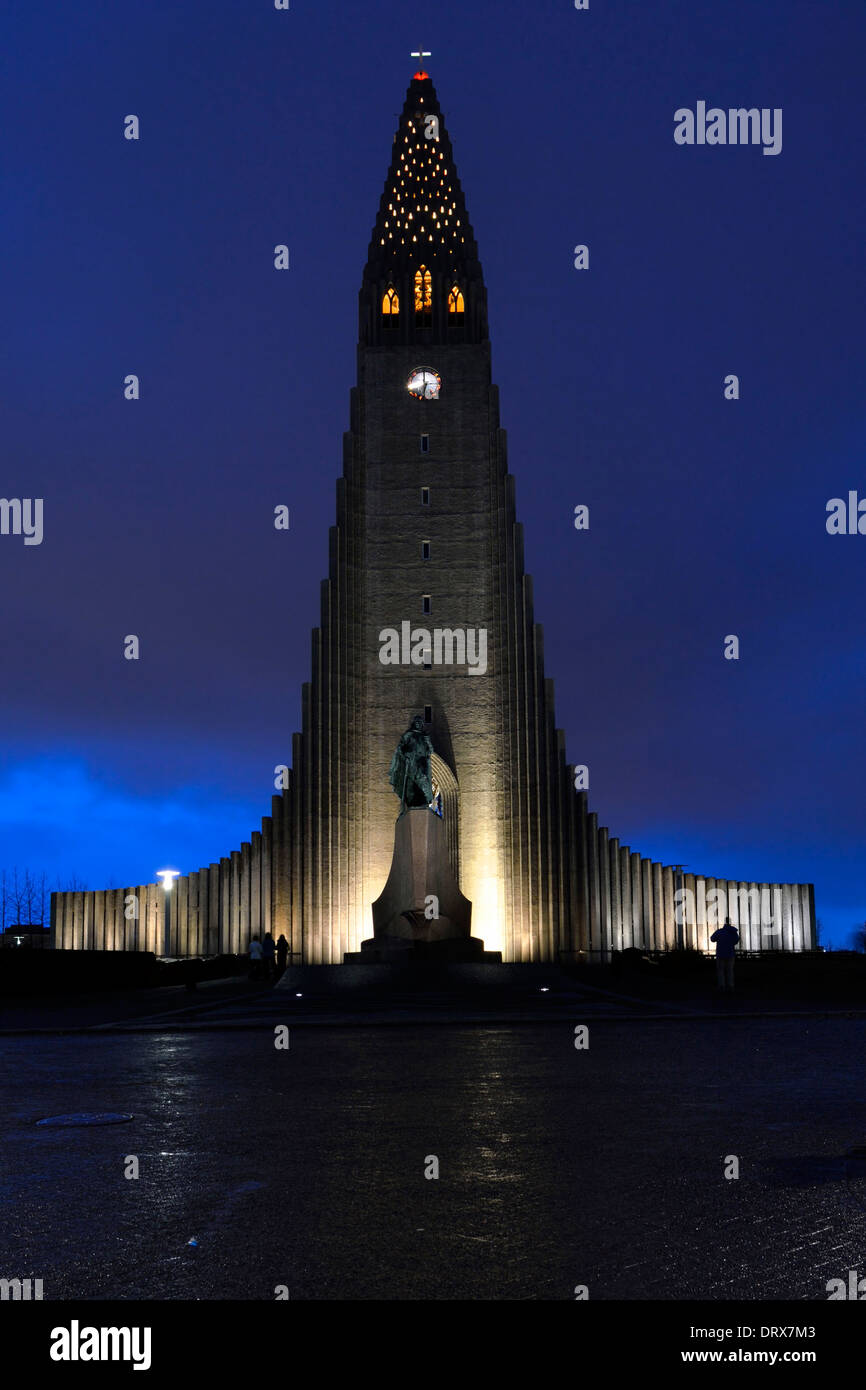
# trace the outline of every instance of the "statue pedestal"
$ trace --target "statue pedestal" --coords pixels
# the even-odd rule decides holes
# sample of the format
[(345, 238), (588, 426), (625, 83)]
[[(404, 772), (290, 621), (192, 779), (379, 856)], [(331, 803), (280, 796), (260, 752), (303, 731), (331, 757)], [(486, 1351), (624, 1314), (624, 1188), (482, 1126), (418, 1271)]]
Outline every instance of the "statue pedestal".
[(470, 936), (472, 903), (460, 892), (449, 861), (442, 819), (425, 807), (405, 809), (396, 822), (394, 850), (390, 872), (384, 889), (372, 906), (374, 937), (363, 942), (361, 952), (348, 954), (345, 959), (355, 961), (379, 961), (421, 959), (458, 961), (485, 959), (483, 942)]

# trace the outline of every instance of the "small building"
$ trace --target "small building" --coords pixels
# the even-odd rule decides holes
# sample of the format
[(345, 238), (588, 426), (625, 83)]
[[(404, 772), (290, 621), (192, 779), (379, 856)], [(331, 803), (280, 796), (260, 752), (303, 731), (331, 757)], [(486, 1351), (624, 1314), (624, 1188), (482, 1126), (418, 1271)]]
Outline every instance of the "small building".
[(8, 948), (31, 947), (41, 949), (49, 948), (51, 944), (51, 935), (50, 928), (42, 923), (34, 923), (14, 923), (4, 929), (0, 936), (0, 948)]

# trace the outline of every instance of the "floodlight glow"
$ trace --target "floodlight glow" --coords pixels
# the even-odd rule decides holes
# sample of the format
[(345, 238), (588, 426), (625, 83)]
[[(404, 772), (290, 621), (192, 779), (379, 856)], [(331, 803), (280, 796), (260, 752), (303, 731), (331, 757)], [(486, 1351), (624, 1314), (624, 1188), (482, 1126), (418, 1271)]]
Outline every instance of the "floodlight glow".
[(165, 869), (157, 872), (157, 877), (162, 880), (162, 885), (165, 891), (169, 892), (172, 887), (174, 879), (180, 876), (179, 871), (171, 869)]

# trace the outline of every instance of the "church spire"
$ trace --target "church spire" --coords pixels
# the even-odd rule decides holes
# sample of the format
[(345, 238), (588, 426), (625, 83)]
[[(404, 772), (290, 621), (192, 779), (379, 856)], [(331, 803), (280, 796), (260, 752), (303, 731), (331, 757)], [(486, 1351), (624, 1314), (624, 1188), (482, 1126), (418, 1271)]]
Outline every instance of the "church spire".
[[(393, 155), (370, 244), (361, 293), (361, 341), (369, 345), (399, 342), (478, 342), (487, 338), (486, 295), (475, 241), (438, 98), (429, 75), (420, 67), (411, 81), (393, 145)], [(411, 55), (421, 61), (430, 54), (421, 47)]]
[(412, 52), (410, 56), (419, 58), (419, 70), (413, 75), (417, 79), (424, 79), (430, 77), (423, 69), (423, 59), (432, 55), (430, 51), (423, 50), (423, 47), (419, 46), (419, 49)]

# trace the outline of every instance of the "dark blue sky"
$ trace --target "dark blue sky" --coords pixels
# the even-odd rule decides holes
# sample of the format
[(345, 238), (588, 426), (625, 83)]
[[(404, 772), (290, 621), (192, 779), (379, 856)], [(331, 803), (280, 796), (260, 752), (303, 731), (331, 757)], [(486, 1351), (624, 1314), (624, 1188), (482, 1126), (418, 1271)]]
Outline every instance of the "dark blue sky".
[[(149, 881), (165, 861), (189, 871), (237, 847), (269, 809), (274, 763), (288, 762), (318, 607), (355, 362), (360, 276), (418, 41), (427, 48), (486, 275), (494, 367), (535, 594), (570, 759), (590, 765), (590, 801), (613, 832), (645, 853), (723, 877), (814, 881), (825, 938), (840, 944), (863, 918), (866, 536), (827, 536), (826, 500), (865, 488), (863, 403), (864, 331), (862, 78), (866, 17), (862, 0), (626, 0), (576, 12), (570, 0), (447, 0), (426, 9), (376, 0), (358, 6), (294, 0), (286, 13), (262, 0), (71, 5), (50, 0), (9, 16), (2, 60), (4, 348), (0, 397), (3, 496), (45, 498), (44, 544), (0, 535), (3, 641), (0, 860), (101, 886)], [(678, 147), (674, 111), (697, 104), (783, 108), (783, 152), (770, 158), (754, 147)], [(141, 661), (122, 660), (124, 634), (141, 636)], [(123, 378), (140, 374), (142, 400), (123, 401)], [(273, 531), (273, 506), (291, 507), (291, 531)], [(725, 634), (741, 636), (740, 662), (722, 659)], [(291, 271), (273, 270), (273, 246), (290, 245)], [(589, 243), (590, 271), (574, 271), (572, 247)], [(573, 507), (590, 505), (590, 532), (573, 530)], [(725, 402), (722, 380), (738, 373), (742, 399)], [(122, 138), (126, 114), (140, 116), (141, 140)]]

